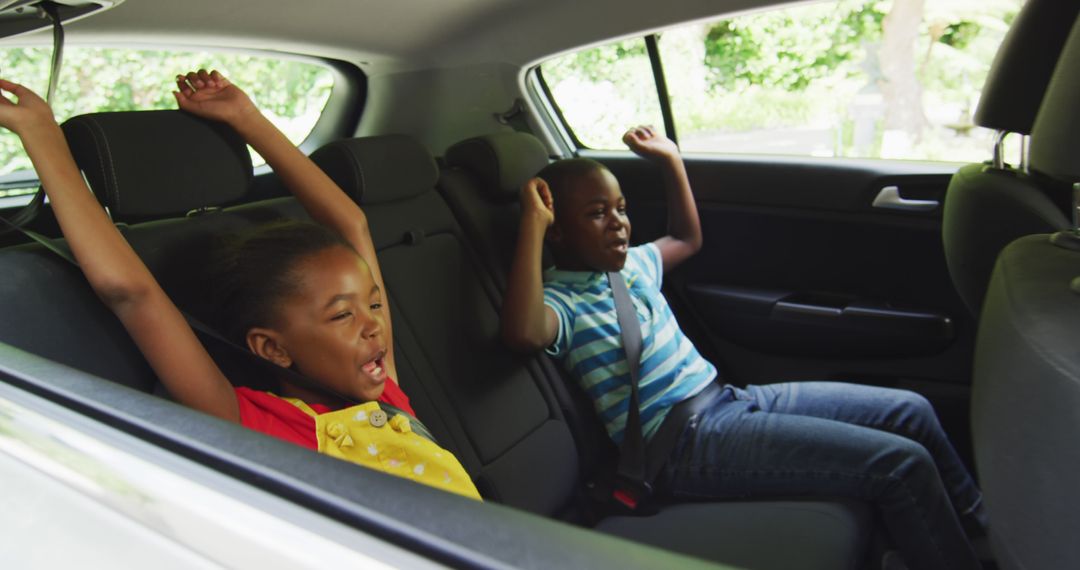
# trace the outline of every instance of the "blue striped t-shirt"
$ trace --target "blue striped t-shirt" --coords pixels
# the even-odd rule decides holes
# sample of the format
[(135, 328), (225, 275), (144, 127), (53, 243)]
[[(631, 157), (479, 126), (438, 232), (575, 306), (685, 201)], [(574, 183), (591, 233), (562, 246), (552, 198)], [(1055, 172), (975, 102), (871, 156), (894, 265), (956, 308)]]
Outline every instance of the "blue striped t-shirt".
[[(555, 311), (559, 322), (557, 336), (547, 352), (561, 360), (564, 367), (582, 386), (592, 399), (597, 412), (612, 439), (617, 443), (622, 439), (630, 395), (629, 370), (623, 348), (612, 291), (605, 273), (584, 271), (578, 272), (550, 269), (544, 272), (544, 303)], [(625, 280), (641, 326), (642, 340), (639, 393), (640, 415), (643, 434), (647, 439), (653, 435), (672, 406), (698, 393), (714, 380), (717, 374), (715, 367), (703, 358), (682, 331), (660, 289), (662, 281), (662, 262), (657, 245), (651, 243), (629, 249), (626, 262), (620, 274)]]

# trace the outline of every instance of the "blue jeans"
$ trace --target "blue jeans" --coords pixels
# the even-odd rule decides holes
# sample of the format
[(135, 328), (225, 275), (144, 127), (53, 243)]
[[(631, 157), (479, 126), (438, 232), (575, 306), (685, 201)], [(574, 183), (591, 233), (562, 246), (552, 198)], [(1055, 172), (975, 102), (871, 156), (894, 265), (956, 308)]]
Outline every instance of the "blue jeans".
[(673, 497), (695, 499), (800, 496), (849, 497), (874, 503), (899, 551), (912, 569), (975, 568), (981, 567), (959, 520), (962, 516), (984, 526), (981, 495), (943, 431), (929, 402), (917, 393), (845, 383), (799, 382), (737, 388), (726, 385), (719, 402), (688, 422), (662, 474), (663, 486)]

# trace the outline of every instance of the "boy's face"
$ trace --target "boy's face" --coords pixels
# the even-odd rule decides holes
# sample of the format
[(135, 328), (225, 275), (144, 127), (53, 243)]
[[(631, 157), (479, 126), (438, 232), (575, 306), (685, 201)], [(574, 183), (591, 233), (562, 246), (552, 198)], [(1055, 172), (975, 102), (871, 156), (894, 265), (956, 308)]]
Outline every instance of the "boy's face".
[(555, 251), (558, 267), (563, 270), (620, 271), (625, 263), (631, 230), (631, 226), (626, 214), (626, 202), (615, 177), (607, 169), (597, 169), (571, 183), (560, 191), (555, 199), (556, 220), (549, 232), (549, 240)]

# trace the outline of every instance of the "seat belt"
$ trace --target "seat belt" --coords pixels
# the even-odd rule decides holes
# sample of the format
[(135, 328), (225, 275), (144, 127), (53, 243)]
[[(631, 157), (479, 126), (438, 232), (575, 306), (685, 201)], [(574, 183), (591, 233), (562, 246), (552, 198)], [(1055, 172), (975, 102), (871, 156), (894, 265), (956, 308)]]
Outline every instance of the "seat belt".
[(649, 496), (652, 491), (650, 482), (646, 480), (646, 464), (645, 447), (640, 420), (640, 404), (639, 389), (642, 342), (640, 325), (624, 279), (619, 272), (608, 272), (607, 276), (612, 290), (618, 323), (629, 370), (630, 382), (630, 398), (620, 451), (613, 498), (632, 510), (637, 508), (640, 502)]
[[(198, 319), (177, 307), (178, 310), (212, 356), (216, 355), (215, 361), (220, 366), (235, 362), (238, 357), (241, 363), (232, 368), (255, 368), (266, 374), (343, 402), (349, 405), (357, 405), (361, 402), (326, 387), (291, 369), (282, 367), (258, 356), (221, 335), (211, 327), (203, 323)], [(19, 226), (0, 216), (0, 221), (10, 229), (21, 233), (74, 266), (80, 266), (72, 254), (47, 237)], [(427, 427), (413, 415), (395, 406), (382, 402), (377, 402), (381, 409), (387, 413), (388, 419), (398, 415), (403, 415), (408, 418), (413, 431), (434, 443), (438, 443)], [(235, 370), (243, 377), (247, 376), (243, 371)]]
[(722, 388), (714, 381), (697, 394), (673, 406), (649, 442), (644, 442), (640, 420), (640, 362), (642, 347), (641, 331), (634, 307), (624, 280), (619, 272), (609, 272), (607, 276), (611, 285), (619, 327), (625, 350), (631, 379), (631, 394), (614, 486), (611, 497), (633, 512), (652, 495), (652, 483), (669, 456), (688, 421), (716, 403), (722, 394)]

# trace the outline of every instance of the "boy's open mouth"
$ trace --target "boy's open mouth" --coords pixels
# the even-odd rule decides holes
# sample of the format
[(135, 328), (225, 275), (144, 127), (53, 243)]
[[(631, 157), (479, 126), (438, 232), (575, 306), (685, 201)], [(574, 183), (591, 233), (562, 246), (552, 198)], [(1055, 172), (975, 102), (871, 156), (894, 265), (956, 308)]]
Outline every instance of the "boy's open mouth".
[(377, 353), (373, 359), (361, 366), (361, 371), (370, 378), (379, 382), (385, 381), (386, 377), (387, 377), (384, 358), (386, 351), (382, 350)]
[(609, 244), (609, 247), (621, 253), (625, 253), (628, 248), (628, 239), (624, 238), (620, 238), (613, 241)]

